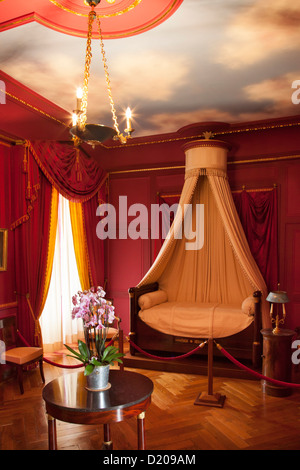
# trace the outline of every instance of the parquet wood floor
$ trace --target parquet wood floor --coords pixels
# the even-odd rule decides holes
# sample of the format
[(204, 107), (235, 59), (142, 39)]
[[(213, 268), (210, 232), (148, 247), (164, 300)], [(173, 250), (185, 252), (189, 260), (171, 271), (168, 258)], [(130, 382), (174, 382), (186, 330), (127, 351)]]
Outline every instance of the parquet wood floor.
[[(214, 378), (214, 391), (226, 395), (226, 400), (223, 408), (195, 406), (194, 402), (200, 391), (207, 391), (207, 378), (202, 376), (137, 369), (136, 371), (150, 377), (154, 384), (152, 402), (146, 413), (146, 441), (148, 450), (300, 450), (300, 390), (294, 390), (291, 396), (283, 398), (271, 397), (262, 393), (260, 381), (220, 378)], [(0, 384), (0, 450), (48, 450), (47, 422), (42, 394), (43, 387), (38, 369), (25, 372), (24, 386), (25, 394), (20, 396), (17, 380), (13, 379)], [(102, 427), (92, 425), (88, 426), (66, 423), (57, 421), (58, 450), (92, 450), (101, 449), (103, 434)], [(112, 423), (111, 428), (115, 450), (134, 450), (136, 446), (136, 419), (132, 418), (120, 423)], [(48, 364), (44, 364), (46, 383), (63, 374), (73, 373), (74, 370), (58, 368)], [(72, 359), (67, 357), (63, 351), (51, 356), (52, 361), (71, 364)]]

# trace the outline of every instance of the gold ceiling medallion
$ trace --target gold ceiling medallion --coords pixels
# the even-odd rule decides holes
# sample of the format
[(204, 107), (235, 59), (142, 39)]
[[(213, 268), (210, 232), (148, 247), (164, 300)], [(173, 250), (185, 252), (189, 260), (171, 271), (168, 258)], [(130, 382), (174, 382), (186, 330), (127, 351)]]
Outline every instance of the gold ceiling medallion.
[[(107, 18), (121, 15), (128, 12), (134, 8), (141, 3), (142, 0), (132, 0), (131, 3), (124, 8), (110, 13), (101, 14), (97, 14), (98, 17), (103, 18)], [(55, 0), (49, 0), (50, 2), (59, 8), (67, 12), (75, 15), (84, 17), (88, 17), (89, 15), (85, 13), (80, 13), (79, 11), (75, 11), (68, 8), (61, 3)], [(103, 0), (112, 5), (115, 3), (115, 0)], [(84, 5), (89, 5), (89, 3), (84, 1)], [(95, 1), (96, 5), (100, 2), (96, 3)], [(112, 7), (107, 7), (110, 8)]]

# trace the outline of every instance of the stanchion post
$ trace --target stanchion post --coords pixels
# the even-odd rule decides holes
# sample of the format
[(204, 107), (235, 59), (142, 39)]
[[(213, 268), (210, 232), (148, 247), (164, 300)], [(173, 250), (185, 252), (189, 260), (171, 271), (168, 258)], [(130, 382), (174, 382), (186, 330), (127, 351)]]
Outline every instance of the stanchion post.
[(261, 329), (261, 297), (262, 295), (260, 291), (255, 291), (253, 295), (255, 303), (254, 324), (254, 333), (252, 349), (252, 363), (254, 368), (259, 368), (261, 364), (261, 356), (262, 352), (260, 331)]
[(213, 393), (213, 342), (214, 344), (213, 338), (209, 338), (208, 341), (208, 392), (201, 392), (198, 396), (194, 403), (196, 405), (210, 406), (222, 408), (225, 402), (226, 396), (219, 393)]

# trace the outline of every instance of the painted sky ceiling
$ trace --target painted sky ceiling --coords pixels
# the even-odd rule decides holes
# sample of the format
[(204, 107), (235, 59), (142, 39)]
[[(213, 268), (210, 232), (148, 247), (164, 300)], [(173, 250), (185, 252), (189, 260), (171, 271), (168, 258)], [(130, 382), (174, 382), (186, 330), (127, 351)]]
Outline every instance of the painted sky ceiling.
[[(272, 0), (184, 0), (169, 17), (145, 32), (122, 38), (105, 40), (105, 49), (108, 62), (112, 91), (117, 110), (121, 131), (124, 127), (123, 112), (129, 104), (134, 112), (135, 136), (172, 132), (189, 124), (206, 121), (241, 122), (300, 114), (300, 105), (292, 103), (292, 83), (300, 78), (300, 1)], [(82, 83), (86, 42), (85, 38), (63, 34), (35, 21), (9, 29), (0, 29), (0, 67), (6, 73), (71, 113), (76, 104), (76, 88)], [(93, 56), (89, 89), (88, 122), (112, 125), (109, 102), (105, 89), (105, 79), (101, 59), (99, 40), (94, 39), (92, 46)], [(82, 0), (63, 1), (59, 3), (78, 5)], [(148, 4), (153, 0), (142, 0), (135, 8)], [(1, 0), (0, 5), (0, 20), (2, 7), (11, 0)], [(120, 3), (128, 0), (116, 0)]]

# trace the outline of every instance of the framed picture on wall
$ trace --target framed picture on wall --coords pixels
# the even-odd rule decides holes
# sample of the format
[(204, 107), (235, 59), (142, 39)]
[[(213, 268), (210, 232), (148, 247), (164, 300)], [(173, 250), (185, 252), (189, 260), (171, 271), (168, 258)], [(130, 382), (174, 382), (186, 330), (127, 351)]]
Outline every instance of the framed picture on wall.
[(7, 246), (8, 234), (8, 230), (6, 229), (0, 229), (0, 271), (6, 271), (7, 269)]

